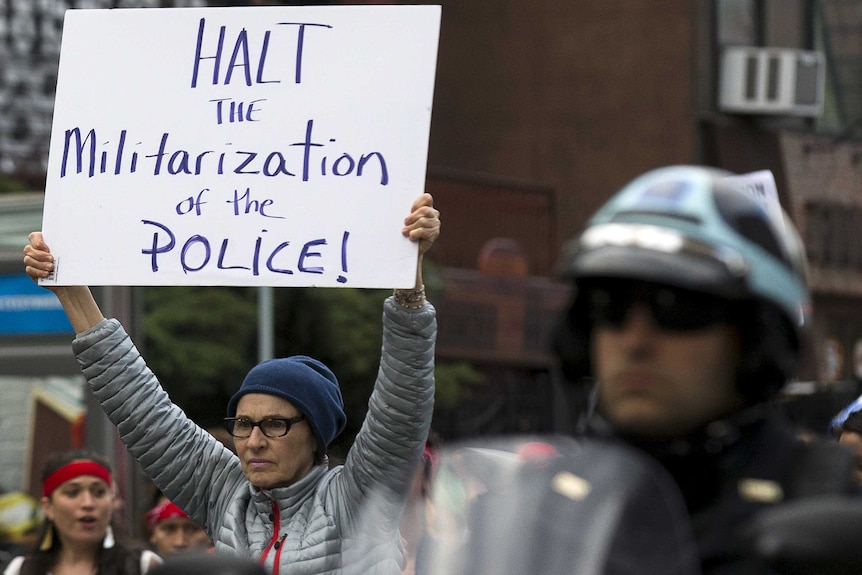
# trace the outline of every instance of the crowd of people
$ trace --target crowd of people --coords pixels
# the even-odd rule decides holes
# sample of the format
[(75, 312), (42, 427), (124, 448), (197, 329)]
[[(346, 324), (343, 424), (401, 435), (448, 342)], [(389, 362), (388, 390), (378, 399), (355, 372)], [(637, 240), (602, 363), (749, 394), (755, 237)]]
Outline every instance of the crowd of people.
[[(519, 573), (481, 529), (519, 532), (515, 545), (556, 546), (558, 565), (541, 573), (557, 573), (585, 561), (566, 561), (561, 552), (590, 554), (588, 573), (644, 573), (646, 566), (664, 565), (665, 573), (744, 574), (783, 572), (785, 555), (765, 546), (755, 529), (778, 510), (806, 501), (839, 501), (843, 510), (856, 510), (862, 477), (862, 411), (846, 413), (835, 425), (835, 436), (805, 440), (774, 404), (783, 385), (797, 374), (811, 328), (804, 248), (789, 217), (777, 219), (725, 172), (698, 166), (672, 166), (647, 172), (612, 195), (561, 253), (560, 272), (573, 288), (572, 301), (560, 318), (553, 345), (563, 378), (591, 398), (570, 441), (531, 441), (512, 449), (461, 449), (444, 467), (430, 428), (434, 394), (435, 311), (423, 293), (422, 258), (440, 232), (440, 217), (429, 194), (420, 194), (403, 222), (402, 234), (419, 245), (415, 287), (396, 290), (383, 304), (383, 338), (379, 372), (362, 426), (343, 462), (329, 462), (327, 447), (343, 431), (346, 420), (338, 379), (321, 361), (302, 355), (264, 361), (250, 370), (228, 405), (224, 428), (233, 436), (235, 453), (196, 425), (168, 397), (118, 321), (104, 318), (87, 286), (52, 286), (77, 334), (72, 347), (91, 389), (131, 452), (160, 491), (147, 517), (148, 545), (136, 545), (111, 526), (112, 477), (109, 467), (94, 453), (66, 453), (45, 470), (42, 503), (45, 520), (31, 550), (11, 561), (5, 574), (51, 573), (55, 575), (171, 572), (171, 554), (193, 554), (212, 568), (223, 555), (248, 561), (218, 572), (410, 574)], [(853, 550), (821, 556), (810, 550), (792, 565), (812, 565), (812, 572), (845, 573), (861, 564)], [(54, 258), (39, 231), (24, 249), (25, 270), (34, 281), (49, 276)], [(443, 542), (457, 540), (457, 552), (470, 561), (455, 564), (439, 553), (455, 551)], [(574, 528), (587, 516), (601, 523)], [(657, 517), (674, 525), (657, 528)]]

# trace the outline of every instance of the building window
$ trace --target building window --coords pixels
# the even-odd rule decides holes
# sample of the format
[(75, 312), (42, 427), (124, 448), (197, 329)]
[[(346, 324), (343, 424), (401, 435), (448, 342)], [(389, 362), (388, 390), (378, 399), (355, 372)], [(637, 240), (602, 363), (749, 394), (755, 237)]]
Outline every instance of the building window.
[(729, 46), (757, 46), (760, 42), (758, 29), (756, 0), (719, 0), (716, 4), (717, 43), (720, 47)]
[(852, 136), (862, 134), (862, 82), (860, 72), (862, 68), (862, 0), (815, 0), (812, 22), (813, 28), (812, 35), (816, 48), (823, 51), (826, 56), (827, 68), (826, 94), (824, 115), (817, 121), (817, 129), (828, 132), (837, 132)]

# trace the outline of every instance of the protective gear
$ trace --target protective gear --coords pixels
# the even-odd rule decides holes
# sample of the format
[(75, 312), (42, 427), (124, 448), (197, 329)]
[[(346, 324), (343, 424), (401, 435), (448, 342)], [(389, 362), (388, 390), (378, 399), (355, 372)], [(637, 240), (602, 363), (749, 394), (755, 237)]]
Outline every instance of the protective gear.
[[(743, 341), (744, 354), (742, 379), (767, 378), (765, 383), (745, 383), (740, 389), (755, 401), (771, 394), (795, 371), (809, 324), (810, 297), (806, 285), (807, 270), (801, 241), (789, 219), (782, 213), (782, 222), (769, 216), (765, 206), (746, 193), (743, 182), (728, 172), (697, 166), (672, 166), (647, 172), (621, 189), (590, 220), (581, 237), (565, 246), (559, 273), (575, 282), (576, 292), (573, 308), (559, 329), (555, 343), (567, 375), (574, 379), (589, 376), (588, 339), (591, 326), (584, 305), (577, 297), (578, 289), (612, 279), (638, 280), (709, 294), (743, 305), (752, 304), (740, 318), (756, 322), (739, 332), (757, 332), (750, 343)], [(756, 342), (765, 338), (765, 347)]]

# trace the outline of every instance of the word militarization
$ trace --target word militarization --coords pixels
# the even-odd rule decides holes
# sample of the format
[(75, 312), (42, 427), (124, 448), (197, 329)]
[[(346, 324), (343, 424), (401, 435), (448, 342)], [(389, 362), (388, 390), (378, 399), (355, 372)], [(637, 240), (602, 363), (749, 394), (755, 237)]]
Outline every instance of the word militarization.
[(389, 171), (385, 157), (381, 152), (375, 151), (352, 154), (345, 151), (333, 156), (326, 154), (324, 148), (334, 143), (335, 139), (329, 139), (327, 144), (314, 141), (312, 136), (314, 120), (308, 119), (303, 140), (287, 144), (283, 149), (263, 152), (230, 148), (233, 144), (226, 141), (221, 150), (190, 150), (169, 146), (170, 133), (163, 132), (157, 148), (148, 153), (141, 149), (142, 141), (131, 144), (127, 130), (121, 129), (115, 142), (107, 141), (101, 143), (95, 129), (82, 130), (79, 126), (65, 131), (60, 177), (86, 173), (88, 177), (142, 173), (154, 175), (249, 175), (301, 177), (304, 182), (316, 176), (346, 176), (379, 178), (379, 184), (384, 186), (389, 184)]

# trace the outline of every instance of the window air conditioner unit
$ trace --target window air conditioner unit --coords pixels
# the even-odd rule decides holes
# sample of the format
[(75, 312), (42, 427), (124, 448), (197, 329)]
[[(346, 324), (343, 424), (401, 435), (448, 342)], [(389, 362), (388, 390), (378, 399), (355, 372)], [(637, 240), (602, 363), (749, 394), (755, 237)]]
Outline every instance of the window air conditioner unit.
[(737, 113), (806, 116), (818, 116), (822, 113), (825, 81), (825, 60), (821, 52), (789, 49), (753, 47), (728, 47), (722, 53), (719, 86), (719, 110), (726, 112)]

